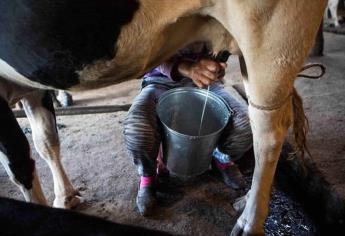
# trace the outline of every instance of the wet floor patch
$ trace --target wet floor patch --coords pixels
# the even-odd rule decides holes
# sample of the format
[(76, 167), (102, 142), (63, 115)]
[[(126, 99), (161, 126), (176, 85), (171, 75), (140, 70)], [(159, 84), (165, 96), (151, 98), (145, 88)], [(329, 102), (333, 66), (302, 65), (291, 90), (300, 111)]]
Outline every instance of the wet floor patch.
[(318, 235), (317, 228), (315, 224), (304, 210), (300, 203), (297, 202), (287, 195), (281, 191), (275, 189), (272, 193), (270, 204), (270, 212), (265, 224), (265, 234), (275, 236), (290, 236), (294, 235), (299, 236), (305, 236)]
[[(236, 221), (239, 216), (229, 203), (233, 202), (235, 198), (240, 196), (245, 193), (250, 188), (251, 176), (246, 176), (247, 188), (244, 192), (234, 191), (226, 187), (214, 173), (210, 172), (191, 180), (183, 181), (171, 177), (169, 186), (164, 184), (165, 188), (158, 192), (158, 197), (160, 201), (160, 211), (165, 210), (168, 208), (173, 209), (173, 212), (178, 215), (197, 219), (213, 226), (225, 235), (230, 232)], [(307, 236), (320, 235), (316, 226), (311, 217), (305, 211), (302, 205), (293, 198), (277, 188), (273, 188), (269, 208), (269, 215), (265, 224), (265, 235), (276, 236)]]

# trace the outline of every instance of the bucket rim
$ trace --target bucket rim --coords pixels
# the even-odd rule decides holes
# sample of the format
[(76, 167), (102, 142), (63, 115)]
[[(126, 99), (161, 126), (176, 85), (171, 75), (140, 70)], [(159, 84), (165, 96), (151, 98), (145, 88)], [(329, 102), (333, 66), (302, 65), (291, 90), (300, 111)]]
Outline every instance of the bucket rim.
[(161, 118), (159, 110), (160, 106), (160, 105), (166, 98), (172, 94), (174, 94), (180, 92), (195, 92), (206, 96), (208, 91), (204, 89), (200, 89), (192, 87), (182, 87), (180, 88), (174, 88), (169, 90), (165, 92), (159, 97), (158, 102), (156, 107), (157, 111), (156, 112), (160, 121), (169, 131), (175, 135), (185, 138), (199, 139), (214, 136), (218, 134), (223, 131), (223, 130), (229, 122), (230, 119), (232, 114), (231, 115), (231, 110), (228, 105), (223, 98), (220, 97), (213, 92), (209, 90), (209, 96), (213, 98), (212, 99), (216, 100), (222, 104), (224, 105), (228, 112), (228, 114), (227, 119), (225, 123), (221, 128), (214, 132), (210, 133), (206, 135), (187, 135), (176, 131), (172, 129), (163, 122)]

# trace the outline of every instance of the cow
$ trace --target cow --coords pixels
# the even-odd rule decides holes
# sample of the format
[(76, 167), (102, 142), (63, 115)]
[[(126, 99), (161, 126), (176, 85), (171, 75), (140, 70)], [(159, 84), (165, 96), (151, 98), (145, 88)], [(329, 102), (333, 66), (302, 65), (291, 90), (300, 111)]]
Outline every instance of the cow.
[(92, 216), (90, 216), (68, 210), (50, 208), (35, 204), (23, 202), (11, 199), (0, 198), (0, 233), (2, 236), (25, 235), (76, 235), (91, 236), (100, 235), (104, 236), (127, 235), (167, 236), (172, 234), (159, 231), (147, 229), (131, 225), (120, 224), (108, 221)]
[(41, 158), (46, 161), (52, 173), (54, 184), (54, 188), (55, 198), (53, 204), (54, 207), (63, 208), (72, 208), (78, 205), (81, 200), (80, 194), (75, 190), (67, 176), (60, 159), (60, 145), (56, 123), (55, 113), (51, 95), (51, 91), (25, 87), (11, 82), (1, 78), (0, 83), (0, 105), (1, 109), (0, 122), (1, 129), (0, 142), (0, 161), (3, 165), (10, 178), (19, 188), (27, 201), (38, 202), (42, 204), (47, 204), (38, 179), (33, 161), (30, 156), (30, 150), (29, 143), (13, 115), (10, 106), (20, 101), (25, 111), (31, 127), (34, 145)]
[[(327, 0), (191, 0), (187, 1), (181, 0), (53, 0), (2, 0), (0, 5), (0, 77), (7, 81), (29, 87), (45, 89), (59, 89), (73, 91), (79, 91), (102, 87), (137, 78), (169, 58), (180, 49), (195, 41), (208, 41), (215, 52), (227, 50), (234, 54), (240, 55), (246, 93), (249, 100), (249, 114), (253, 135), (255, 158), (255, 167), (251, 189), (238, 205), (244, 206), (242, 213), (232, 231), (232, 235), (263, 235), (263, 225), (267, 215), (270, 192), (279, 154), (288, 129), (293, 124), (297, 147), (302, 151), (305, 147), (305, 136), (306, 126), (302, 103), (294, 87), (294, 80), (312, 46), (327, 4)], [(27, 173), (27, 181), (32, 183), (32, 190), (38, 183), (34, 175)], [(11, 163), (13, 157), (7, 156), (7, 160)], [(7, 108), (4, 100), (2, 110)]]

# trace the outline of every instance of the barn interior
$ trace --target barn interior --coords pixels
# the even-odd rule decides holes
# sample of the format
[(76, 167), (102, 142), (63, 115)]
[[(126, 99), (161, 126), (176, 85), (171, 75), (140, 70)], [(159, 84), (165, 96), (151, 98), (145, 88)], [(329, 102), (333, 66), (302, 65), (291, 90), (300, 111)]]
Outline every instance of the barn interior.
[[(246, 181), (246, 189), (238, 191), (228, 188), (212, 170), (208, 170), (204, 174), (187, 180), (171, 177), (169, 182), (157, 191), (158, 206), (153, 217), (142, 217), (138, 212), (135, 201), (138, 187), (138, 175), (125, 147), (123, 136), (123, 123), (129, 106), (140, 91), (140, 79), (86, 92), (73, 92), (73, 107), (83, 107), (122, 106), (120, 111), (116, 111), (93, 114), (57, 115), (57, 125), (60, 139), (62, 163), (72, 183), (80, 193), (83, 200), (73, 211), (101, 218), (113, 222), (156, 230), (176, 235), (227, 235), (234, 226), (239, 215), (232, 205), (237, 198), (242, 196), (249, 190), (254, 166), (254, 152), (250, 149), (238, 163)], [(292, 133), (288, 135), (282, 151), (275, 178), (270, 204), (270, 212), (265, 224), (265, 235), (326, 235), (330, 232), (343, 232), (345, 225), (345, 64), (345, 26), (335, 26), (326, 20), (323, 30), (324, 44), (323, 55), (309, 57), (306, 63), (322, 63), (326, 68), (326, 73), (321, 79), (315, 80), (299, 78), (296, 83), (296, 87), (303, 99), (305, 112), (309, 121), (308, 144), (312, 157), (306, 156), (304, 169), (299, 157), (290, 159), (292, 138)], [(225, 77), (225, 88), (243, 104), (247, 104), (242, 82), (238, 56), (230, 56)], [(36, 162), (38, 174), (46, 197), (50, 206), (54, 200), (52, 175), (47, 165), (33, 147), (32, 155)], [(0, 168), (0, 196), (24, 201), (22, 193), (9, 179), (4, 168)], [(33, 146), (31, 127), (27, 119), (22, 116), (18, 121), (32, 148)], [(319, 72), (312, 69), (304, 73), (312, 75)], [(15, 108), (16, 114), (21, 115), (19, 110)]]

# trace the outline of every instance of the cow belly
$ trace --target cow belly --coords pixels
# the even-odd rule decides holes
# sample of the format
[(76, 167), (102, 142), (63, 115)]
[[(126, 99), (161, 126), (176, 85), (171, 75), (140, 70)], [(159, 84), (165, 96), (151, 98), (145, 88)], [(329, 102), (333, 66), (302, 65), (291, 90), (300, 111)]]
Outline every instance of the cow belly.
[(45, 89), (49, 89), (49, 87), (36, 82), (30, 80), (22, 75), (18, 72), (11, 66), (7, 63), (1, 59), (0, 60), (0, 75), (1, 79), (5, 79), (19, 85), (32, 87), (35, 88)]
[(7, 74), (6, 78), (13, 79), (17, 82), (40, 88), (39, 83), (46, 87), (53, 87), (59, 89), (68, 89), (80, 83), (78, 73), (85, 65), (92, 64), (96, 61), (102, 59), (108, 60), (115, 57), (117, 38), (123, 26), (131, 21), (135, 13), (139, 8), (139, 1), (129, 0), (106, 1), (102, 0), (61, 0), (57, 1), (47, 0), (1, 0), (0, 5), (0, 47), (1, 68), (3, 74)]

